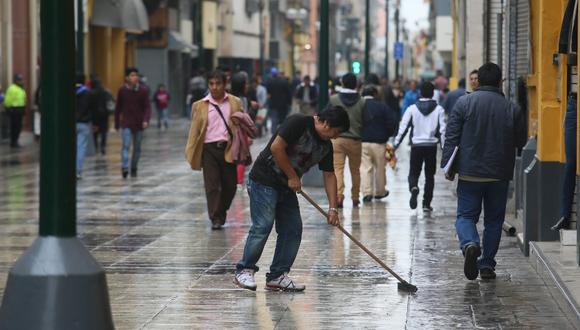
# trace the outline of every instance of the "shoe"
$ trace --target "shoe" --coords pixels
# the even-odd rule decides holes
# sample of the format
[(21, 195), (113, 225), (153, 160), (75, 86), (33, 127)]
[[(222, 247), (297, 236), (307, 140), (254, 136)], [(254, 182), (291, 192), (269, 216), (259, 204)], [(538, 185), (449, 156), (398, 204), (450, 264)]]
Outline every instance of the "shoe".
[(564, 229), (569, 227), (570, 219), (566, 217), (561, 217), (555, 225), (551, 227), (551, 230), (556, 231), (560, 231), (558, 230)]
[(433, 210), (433, 208), (431, 206), (427, 205), (423, 205), (423, 212), (432, 212)]
[(353, 200), (353, 207), (355, 208), (359, 206), (360, 202), (360, 200), (356, 199), (357, 200)]
[(417, 187), (413, 187), (411, 190), (411, 196), (409, 204), (411, 209), (413, 209), (413, 210), (417, 208), (417, 199), (419, 192), (419, 188)]
[(368, 195), (367, 195), (363, 197), (363, 203), (367, 203), (372, 201), (373, 197), (374, 196)]
[(375, 194), (374, 199), (382, 199), (388, 196), (389, 196), (390, 191), (389, 193), (388, 189), (385, 193), (386, 194), (380, 195), (376, 195)]
[(343, 208), (343, 206), (344, 196), (340, 197), (338, 197), (337, 200), (337, 208)]
[(242, 269), (244, 270), (236, 271), (235, 276), (233, 282), (235, 284), (241, 288), (248, 289), (254, 291), (255, 291), (257, 287), (254, 276), (255, 271), (251, 269)]
[(128, 176), (129, 172), (127, 168), (123, 168), (122, 171), (122, 175), (123, 179), (126, 179)]
[(218, 223), (213, 223), (211, 229), (214, 230), (221, 230), (222, 228), (222, 224)]
[(132, 178), (136, 178), (137, 176), (137, 169), (135, 168), (136, 169), (131, 169), (131, 172), (130, 173)]
[(487, 280), (494, 279), (496, 278), (496, 274), (494, 270), (490, 268), (483, 268), (479, 270), (479, 274), (481, 278), (482, 279)]
[(288, 275), (288, 273), (285, 273), (275, 279), (266, 282), (266, 290), (279, 291), (297, 292), (305, 290), (305, 286), (300, 284), (295, 283)]
[(464, 274), (468, 280), (475, 280), (478, 275), (477, 259), (481, 253), (480, 248), (474, 244), (470, 244), (465, 247), (464, 252), (465, 256), (464, 263)]

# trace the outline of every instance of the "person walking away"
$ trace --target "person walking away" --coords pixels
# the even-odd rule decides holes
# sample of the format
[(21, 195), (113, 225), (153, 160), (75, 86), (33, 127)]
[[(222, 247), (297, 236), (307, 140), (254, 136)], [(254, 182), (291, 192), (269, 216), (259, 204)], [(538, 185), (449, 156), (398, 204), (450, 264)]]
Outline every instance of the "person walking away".
[(312, 83), (309, 75), (304, 76), (303, 82), (297, 87), (295, 95), (299, 108), (300, 113), (307, 115), (313, 115), (316, 111), (317, 102), (318, 96), (316, 87)]
[(271, 129), (273, 134), (276, 131), (279, 125), (283, 122), (287, 115), (291, 104), (291, 89), (289, 81), (285, 77), (279, 76), (277, 68), (271, 68), (271, 74), (272, 76), (266, 87), (268, 92), (269, 113), (268, 114), (271, 120)]
[[(109, 127), (109, 114), (115, 111), (115, 102), (111, 94), (102, 84), (102, 83), (98, 77), (94, 77), (92, 81), (91, 100), (90, 104), (92, 109), (91, 112), (93, 115), (92, 121), (94, 129), (93, 134), (95, 150), (103, 155), (107, 154), (106, 153), (107, 140)], [(100, 137), (100, 143), (98, 142)]]
[(415, 80), (411, 80), (409, 84), (409, 88), (410, 89), (405, 92), (403, 100), (403, 104), (401, 108), (401, 115), (405, 115), (404, 114), (410, 106), (415, 104), (417, 101), (419, 97), (419, 92), (417, 89), (417, 83)]
[(466, 94), (466, 90), (465, 87), (466, 87), (464, 78), (463, 78), (459, 80), (458, 84), (458, 88), (446, 94), (446, 96), (444, 100), (441, 105), (445, 110), (447, 115), (448, 114), (452, 111), (452, 110), (454, 106), (458, 99)]
[(333, 107), (313, 116), (296, 114), (289, 117), (280, 127), (258, 157), (250, 173), (248, 188), (252, 224), (248, 234), (242, 258), (236, 266), (236, 271), (233, 282), (240, 287), (251, 290), (256, 290), (255, 273), (260, 269), (257, 265), (272, 229), (275, 224), (277, 235), (276, 246), (270, 272), (266, 274), (266, 290), (303, 291), (305, 286), (296, 282), (288, 276), (299, 250), (302, 234), (302, 223), (299, 205), (296, 193), (301, 191), (301, 176), (316, 164), (323, 172), (324, 183), (329, 205), (327, 222), (332, 225), (339, 225), (336, 194), (337, 190), (336, 179), (333, 168), (333, 147), (329, 140), (335, 138), (342, 132), (349, 131), (349, 121), (347, 113), (341, 107)]
[(76, 166), (76, 176), (77, 180), (83, 179), (82, 178), (83, 165), (86, 153), (88, 143), (92, 128), (91, 123), (92, 115), (90, 105), (90, 98), (91, 98), (89, 89), (85, 85), (85, 78), (84, 74), (77, 74), (76, 83), (76, 129), (77, 137)]
[(27, 101), (27, 95), (24, 86), (23, 76), (19, 74), (14, 74), (14, 82), (7, 88), (4, 98), (4, 108), (10, 121), (10, 148), (20, 148), (21, 146), (18, 142), (22, 128), (22, 122), (25, 112)]
[(193, 170), (198, 171), (203, 169), (203, 176), (209, 219), (211, 221), (213, 230), (220, 230), (226, 222), (226, 216), (236, 192), (236, 166), (234, 162), (231, 148), (233, 135), (232, 127), (236, 124), (231, 119), (233, 113), (244, 112), (241, 100), (225, 91), (227, 80), (226, 74), (220, 70), (214, 70), (208, 77), (209, 93), (206, 97), (192, 104), (192, 116), (188, 139), (185, 151), (186, 159)]
[(393, 110), (384, 103), (378, 100), (379, 93), (373, 84), (364, 88), (362, 94), (365, 101), (365, 106), (363, 112), (362, 143), (362, 162), (361, 167), (363, 202), (371, 202), (373, 198), (377, 199), (381, 199), (388, 196), (389, 192), (386, 188), (386, 161), (385, 154), (387, 141), (395, 132), (395, 124), (396, 116)]
[(159, 84), (157, 89), (153, 97), (153, 101), (156, 107), (158, 115), (158, 129), (162, 129), (167, 130), (168, 128), (168, 117), (170, 96), (166, 89), (166, 86), (163, 84)]
[(397, 137), (395, 139), (394, 144), (395, 150), (400, 145), (408, 129), (411, 129), (411, 145), (410, 168), (408, 179), (409, 189), (411, 196), (409, 204), (411, 209), (416, 209), (419, 192), (418, 184), (423, 165), (425, 166), (425, 181), (422, 206), (424, 212), (432, 212), (431, 202), (433, 198), (434, 182), (434, 177), (436, 169), (437, 144), (445, 145), (445, 133), (446, 127), (444, 109), (433, 99), (434, 87), (432, 83), (428, 82), (424, 82), (421, 86), (419, 100), (408, 108), (402, 119)]
[(129, 150), (132, 142), (133, 150), (131, 160), (131, 177), (137, 177), (138, 165), (141, 152), (141, 145), (143, 137), (143, 131), (149, 127), (150, 117), (151, 113), (148, 88), (139, 83), (138, 69), (131, 67), (126, 69), (125, 74), (125, 84), (118, 90), (115, 112), (115, 130), (122, 129), (122, 146), (121, 150), (122, 172), (122, 177), (127, 178), (129, 171)]
[(329, 102), (333, 107), (340, 106), (346, 109), (349, 117), (350, 126), (349, 130), (341, 133), (338, 138), (333, 140), (334, 158), (334, 166), (337, 178), (338, 200), (338, 207), (343, 208), (345, 183), (344, 182), (344, 169), (347, 157), (352, 181), (351, 196), (353, 207), (357, 207), (360, 202), (359, 198), (360, 190), (360, 172), (362, 148), (361, 132), (362, 128), (362, 115), (365, 102), (360, 96), (357, 90), (357, 79), (355, 75), (351, 73), (347, 73), (341, 78), (342, 87), (339, 93), (331, 96)]
[(267, 120), (267, 105), (268, 95), (267, 90), (261, 82), (261, 77), (257, 74), (252, 80), (252, 95), (256, 94), (254, 99), (257, 103), (258, 107), (256, 114), (255, 123), (258, 130), (257, 135), (259, 137), (261, 137), (263, 133), (263, 129), (265, 128)]
[[(506, 99), (501, 90), (502, 75), (500, 67), (493, 63), (486, 63), (478, 69), (480, 87), (474, 92), (459, 99), (450, 113), (441, 164), (443, 168), (448, 162), (457, 146), (458, 151), (453, 163), (454, 171), (445, 174), (448, 180), (453, 180), (456, 172), (459, 176), (457, 191), (458, 200), (457, 215), (455, 226), (459, 241), (459, 246), (464, 256), (464, 273), (467, 279), (474, 280), (479, 274), (482, 279), (495, 279), (495, 257), (499, 247), (505, 214), (509, 182), (513, 176), (516, 148), (522, 148), (526, 141), (526, 127), (524, 115), (515, 104)], [(482, 210), (482, 202), (484, 207), (483, 247), (480, 243), (480, 237), (476, 226)]]

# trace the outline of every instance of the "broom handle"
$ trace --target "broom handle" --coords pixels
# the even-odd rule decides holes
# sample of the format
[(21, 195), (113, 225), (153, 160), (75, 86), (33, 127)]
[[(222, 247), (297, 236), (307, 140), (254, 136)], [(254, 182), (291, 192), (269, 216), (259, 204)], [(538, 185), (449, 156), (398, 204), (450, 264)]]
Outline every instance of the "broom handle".
[[(408, 283), (393, 271), (382, 261), (375, 255), (369, 250), (359, 241), (354, 237), (346, 230), (340, 225), (335, 226), (341, 231), (357, 245), (386, 270), (392, 275), (396, 278), (402, 283)], [(326, 217), (328, 218), (328, 213), (321, 208), (312, 198), (303, 191), (298, 192)]]

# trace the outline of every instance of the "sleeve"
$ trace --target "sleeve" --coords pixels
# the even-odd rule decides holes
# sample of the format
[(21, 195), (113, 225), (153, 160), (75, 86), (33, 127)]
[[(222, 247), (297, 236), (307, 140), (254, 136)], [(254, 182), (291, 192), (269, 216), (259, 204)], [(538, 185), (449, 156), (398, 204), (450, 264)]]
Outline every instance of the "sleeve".
[(318, 165), (320, 170), (326, 172), (334, 172), (333, 159), (333, 152), (332, 143), (328, 142), (330, 146), (329, 152), (322, 158)]
[(441, 148), (443, 148), (445, 143), (446, 122), (445, 117), (445, 112), (444, 108), (440, 107), (439, 108), (439, 118), (438, 116), (439, 124), (439, 128)]
[(279, 129), (278, 134), (288, 144), (293, 144), (297, 143), (299, 139), (305, 131), (307, 124), (307, 120), (309, 120), (313, 117), (306, 117), (295, 115), (293, 116), (289, 116), (282, 124)]
[(442, 168), (446, 165), (452, 154), (456, 146), (459, 146), (464, 120), (464, 115), (467, 106), (464, 98), (459, 100), (454, 106), (449, 116), (448, 122), (445, 131), (445, 142), (443, 146), (443, 149), (441, 161), (441, 166)]
[(401, 141), (407, 130), (412, 117), (412, 109), (408, 109), (410, 110), (405, 112), (401, 121), (398, 133), (396, 137), (394, 142), (395, 144), (395, 148), (397, 148), (401, 142)]

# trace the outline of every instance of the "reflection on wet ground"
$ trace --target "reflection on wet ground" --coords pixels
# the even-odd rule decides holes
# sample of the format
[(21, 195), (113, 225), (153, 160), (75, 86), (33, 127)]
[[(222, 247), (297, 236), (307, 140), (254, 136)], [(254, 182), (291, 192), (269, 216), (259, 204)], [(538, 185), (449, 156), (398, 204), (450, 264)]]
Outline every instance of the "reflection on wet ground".
[[(408, 169), (408, 150), (399, 150), (399, 166), (396, 172), (388, 171), (390, 197), (354, 209), (347, 202), (342, 213), (343, 226), (401, 276), (420, 288), (416, 295), (409, 295), (397, 291), (396, 281), (339, 231), (327, 226), (317, 211), (301, 199), (304, 233), (300, 252), (291, 275), (307, 285), (306, 292), (298, 294), (271, 293), (264, 290), (266, 272), (273, 253), (275, 232), (271, 235), (260, 264), (262, 270), (257, 274), (258, 290), (254, 292), (239, 289), (231, 283), (235, 263), (240, 259), (250, 222), (248, 198), (245, 191), (238, 191), (224, 231), (210, 231), (201, 174), (191, 172), (183, 157), (188, 123), (174, 121), (171, 129), (165, 133), (150, 128), (145, 135), (138, 179), (123, 180), (120, 175), (119, 136), (112, 132), (108, 154), (87, 157), (83, 178), (78, 184), (78, 232), (81, 239), (106, 269), (113, 314), (117, 329), (189, 329), (193, 328), (300, 329), (345, 328), (422, 329), (574, 329), (551, 296), (547, 287), (519, 251), (515, 239), (504, 237), (498, 257), (498, 278), (494, 281), (468, 281), (463, 277), (461, 254), (458, 250), (454, 230), (455, 199), (447, 182), (437, 177), (434, 212), (430, 217), (408, 209), (407, 175)], [(32, 144), (15, 152), (2, 145), (0, 151), (0, 286), (5, 286), (6, 276), (13, 263), (36, 237), (38, 212), (38, 148)], [(324, 205), (326, 198), (322, 189), (305, 187), (312, 197)], [(263, 139), (255, 142), (256, 149), (267, 141)]]

